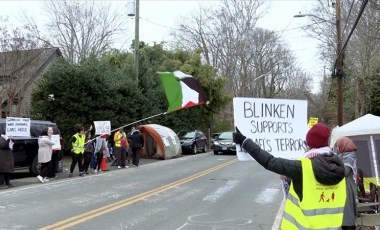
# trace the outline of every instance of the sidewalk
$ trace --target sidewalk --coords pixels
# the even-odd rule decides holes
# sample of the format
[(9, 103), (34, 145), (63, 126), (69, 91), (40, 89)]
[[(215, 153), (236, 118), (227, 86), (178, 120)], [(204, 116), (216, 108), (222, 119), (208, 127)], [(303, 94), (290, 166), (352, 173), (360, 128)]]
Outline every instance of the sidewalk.
[[(13, 188), (18, 188), (24, 186), (26, 186), (34, 184), (38, 184), (42, 183), (34, 176), (31, 176), (31, 175), (27, 169), (23, 170), (18, 170), (13, 173), (17, 175), (15, 179), (11, 179), (11, 184), (15, 185), (14, 186)], [(71, 157), (69, 156), (64, 156), (62, 160), (63, 164), (63, 172), (59, 173), (56, 173), (57, 178), (49, 178), (50, 181), (55, 181), (65, 179), (70, 179), (69, 174), (71, 163)], [(139, 167), (143, 167), (143, 165), (144, 165), (156, 162), (161, 160), (156, 159), (152, 159), (140, 158), (140, 162)], [(107, 163), (108, 167), (108, 171), (101, 172), (97, 173), (106, 173), (109, 171), (118, 170), (127, 170), (130, 168), (118, 169), (117, 166), (112, 166), (113, 160), (112, 161)], [(79, 177), (79, 173), (78, 164), (77, 164), (74, 170), (73, 175), (71, 178), (74, 178)], [(93, 175), (91, 169), (88, 170), (89, 174), (85, 176), (87, 177)], [(1, 188), (0, 192), (5, 191)], [(9, 188), (5, 190), (7, 190), (12, 189), (12, 188)], [(48, 183), (50, 182), (45, 182)]]

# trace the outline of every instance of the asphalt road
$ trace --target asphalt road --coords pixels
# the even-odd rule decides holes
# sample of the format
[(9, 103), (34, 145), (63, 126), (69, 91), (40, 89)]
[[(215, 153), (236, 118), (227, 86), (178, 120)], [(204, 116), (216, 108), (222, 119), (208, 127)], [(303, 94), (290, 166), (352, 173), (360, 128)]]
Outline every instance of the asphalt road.
[(181, 230), (200, 229), (220, 230), (225, 229), (272, 229), (283, 197), (280, 180), (277, 175), (265, 170), (255, 162), (238, 162), (236, 156), (228, 155), (216, 156), (209, 152), (168, 160), (147, 162), (138, 168), (114, 169), (100, 174), (74, 178), (62, 177), (44, 184), (39, 183), (35, 177), (30, 178), (34, 183), (0, 191), (0, 229), (148, 229), (166, 230), (171, 229)]

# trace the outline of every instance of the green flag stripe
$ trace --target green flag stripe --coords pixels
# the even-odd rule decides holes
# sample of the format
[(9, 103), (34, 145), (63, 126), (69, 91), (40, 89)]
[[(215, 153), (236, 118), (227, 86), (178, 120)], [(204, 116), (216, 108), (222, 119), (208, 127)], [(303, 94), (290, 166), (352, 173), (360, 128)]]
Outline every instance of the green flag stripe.
[(182, 93), (182, 89), (178, 78), (174, 76), (175, 75), (171, 72), (160, 72), (158, 73), (161, 79), (169, 106), (167, 112), (169, 112), (182, 108), (182, 100), (183, 96)]

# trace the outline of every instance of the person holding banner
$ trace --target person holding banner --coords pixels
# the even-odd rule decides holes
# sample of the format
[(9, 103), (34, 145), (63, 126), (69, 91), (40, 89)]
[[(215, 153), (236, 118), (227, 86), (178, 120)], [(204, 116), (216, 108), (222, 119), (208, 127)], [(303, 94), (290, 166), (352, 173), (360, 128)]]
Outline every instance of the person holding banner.
[(13, 186), (10, 182), (9, 173), (13, 172), (14, 170), (14, 159), (12, 150), (10, 148), (10, 144), (12, 137), (1, 134), (0, 141), (0, 176), (2, 176), (1, 180), (0, 178), (1, 183), (2, 181), (1, 188), (6, 189)]
[(38, 154), (38, 162), (41, 163), (41, 170), (40, 175), (37, 176), (37, 179), (42, 183), (50, 181), (47, 178), (51, 170), (52, 149), (52, 147), (54, 143), (51, 139), (52, 133), (53, 135), (53, 131), (52, 127), (48, 127), (50, 128), (46, 128), (42, 131), (41, 135), (38, 140), (38, 147), (39, 145)]
[(242, 134), (237, 127), (233, 135), (234, 142), (239, 145), (261, 165), (268, 170), (285, 176), (291, 178), (290, 190), (285, 204), (285, 208), (281, 225), (281, 229), (340, 229), (343, 221), (343, 212), (347, 196), (346, 192), (345, 169), (342, 161), (328, 146), (330, 131), (328, 127), (322, 123), (318, 123), (309, 130), (306, 136), (306, 143), (310, 149), (305, 154), (305, 158), (297, 160), (292, 160), (281, 158), (277, 158), (261, 148), (253, 141)]

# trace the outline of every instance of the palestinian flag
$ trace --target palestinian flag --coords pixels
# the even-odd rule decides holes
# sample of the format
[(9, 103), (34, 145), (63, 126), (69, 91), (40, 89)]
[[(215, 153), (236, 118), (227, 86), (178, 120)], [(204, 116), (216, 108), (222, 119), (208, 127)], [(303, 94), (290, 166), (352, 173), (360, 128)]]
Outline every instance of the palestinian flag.
[(187, 75), (180, 71), (175, 71), (173, 72), (157, 72), (160, 76), (169, 105), (167, 112), (171, 112), (176, 110), (183, 109), (203, 104), (207, 102), (207, 98), (205, 93), (203, 89), (195, 79), (191, 76)]

